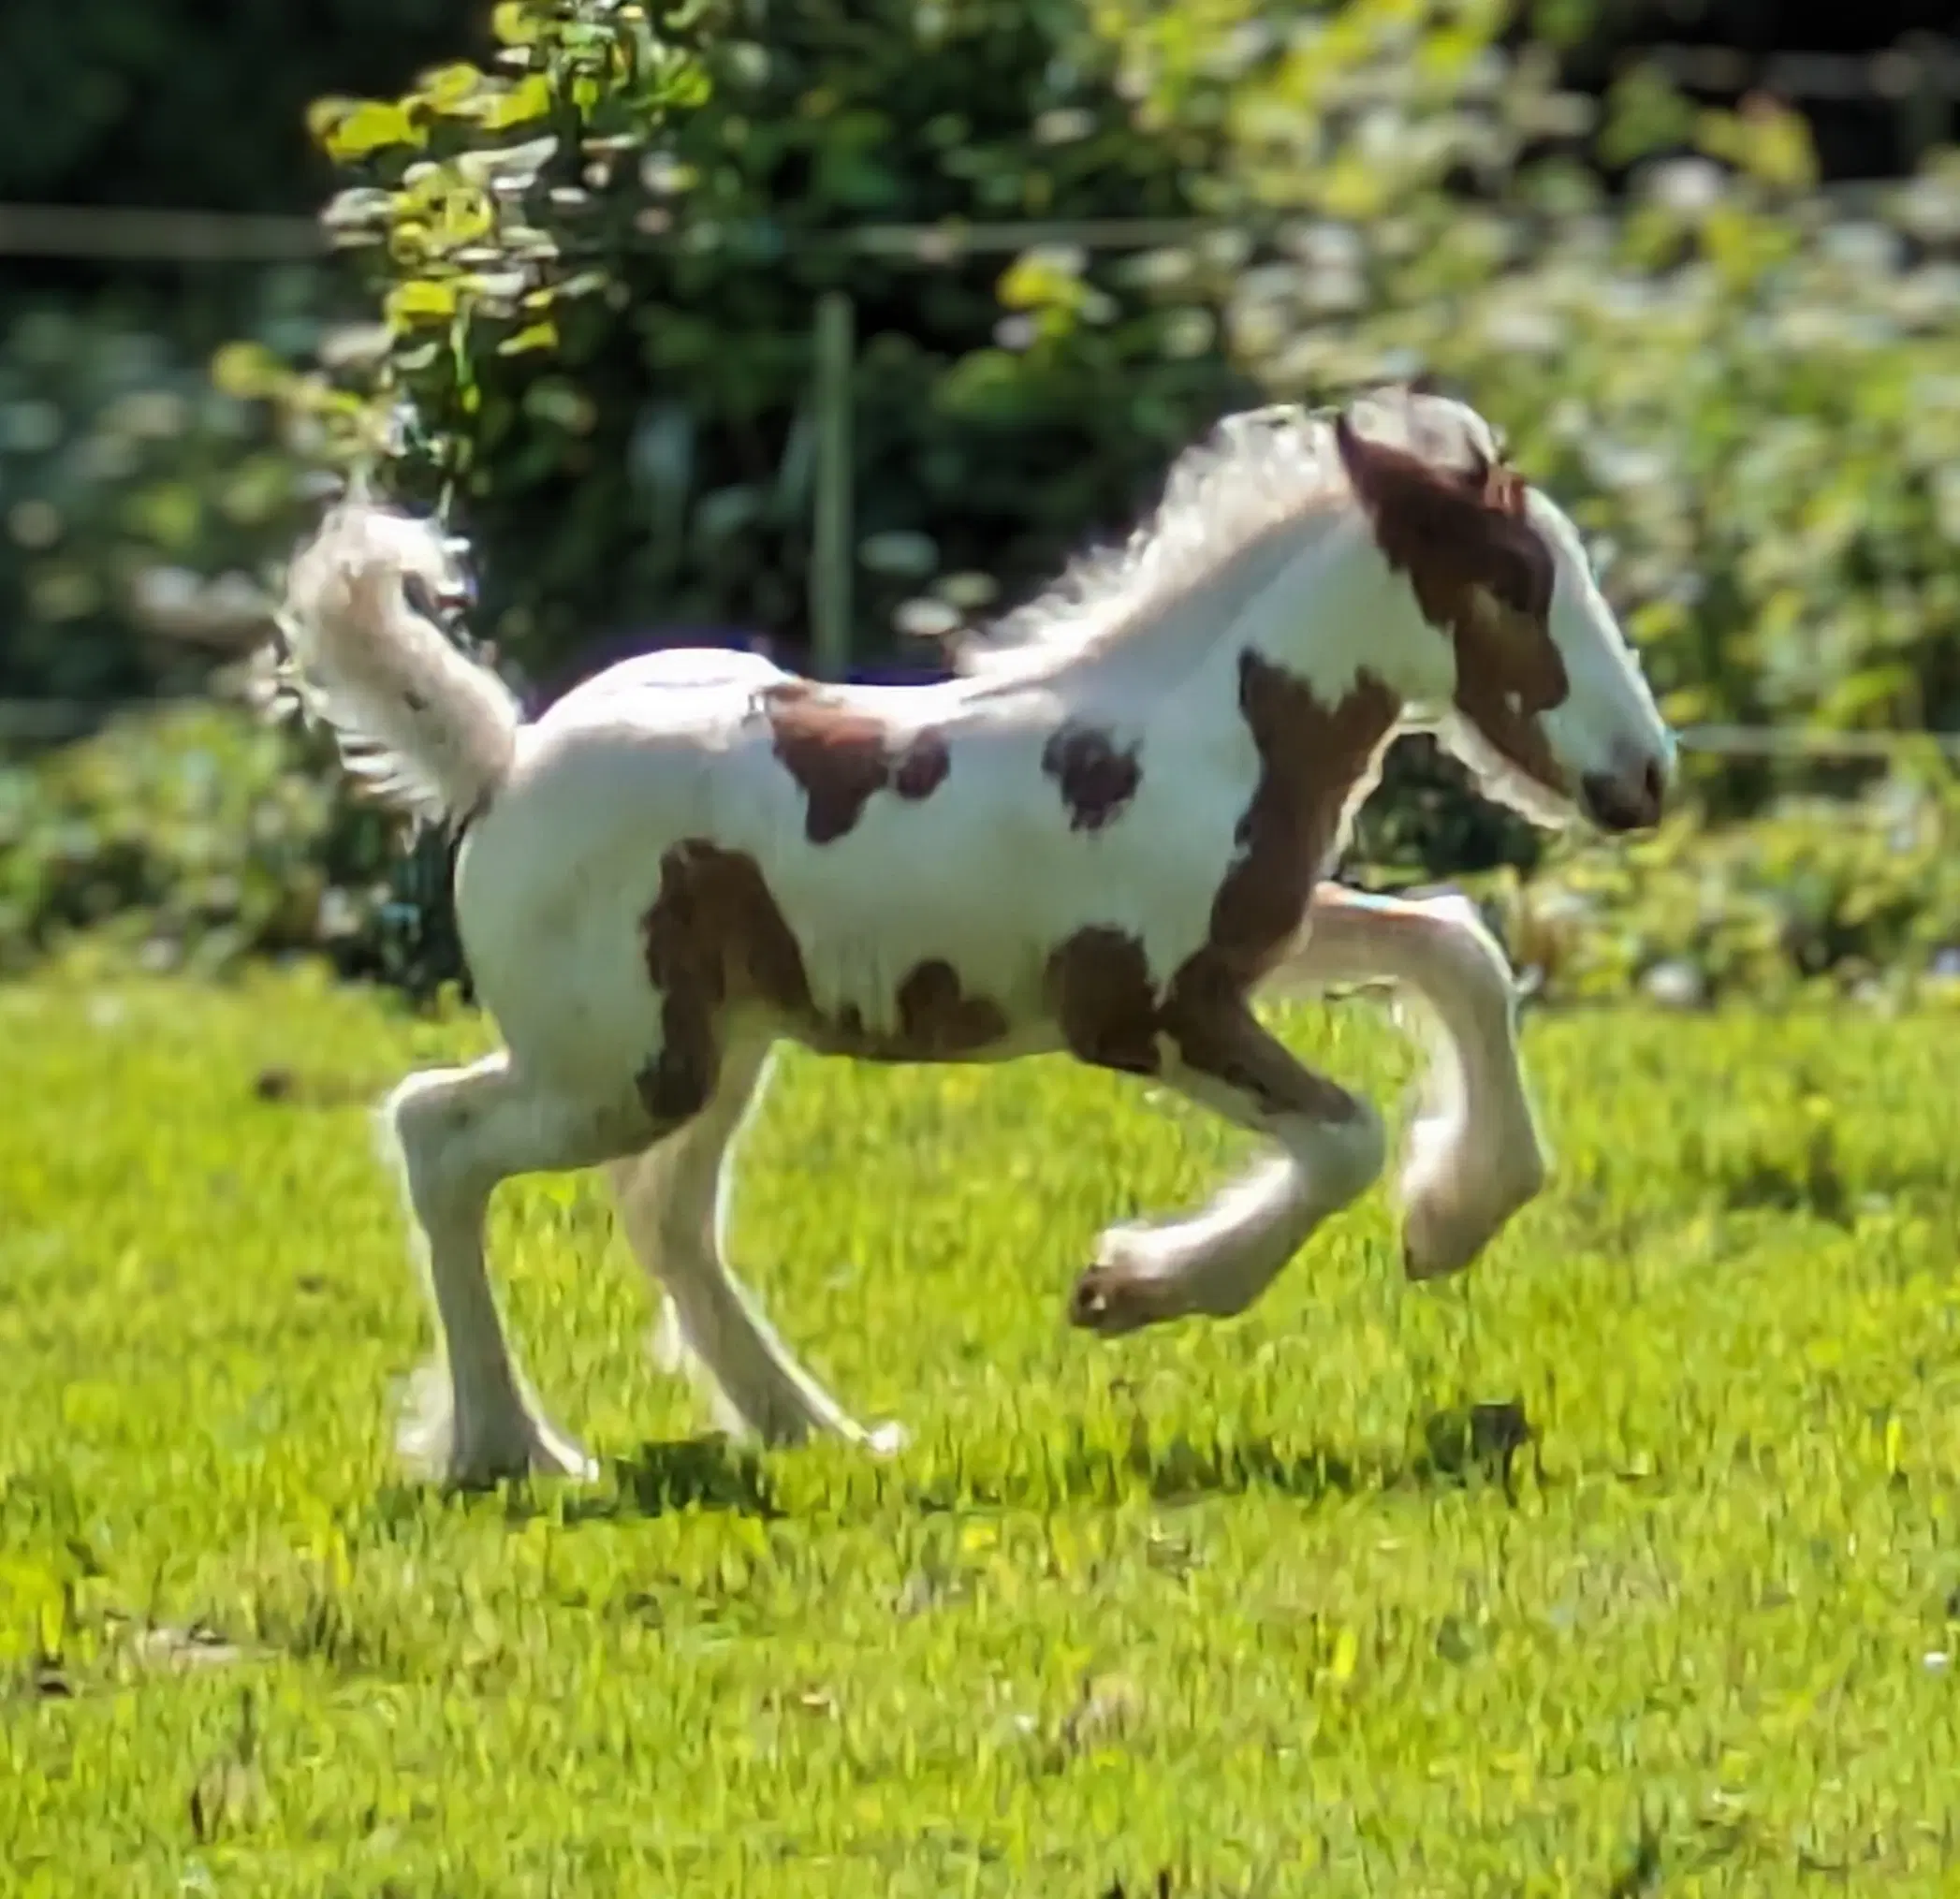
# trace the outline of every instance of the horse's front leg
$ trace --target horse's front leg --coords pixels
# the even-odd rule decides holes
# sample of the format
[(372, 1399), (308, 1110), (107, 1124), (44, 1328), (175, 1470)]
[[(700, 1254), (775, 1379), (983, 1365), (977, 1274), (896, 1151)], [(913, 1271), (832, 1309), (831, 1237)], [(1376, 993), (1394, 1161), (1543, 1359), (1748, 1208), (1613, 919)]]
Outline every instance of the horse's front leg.
[(1278, 988), (1318, 989), (1332, 985), (1385, 981), (1422, 1006), (1431, 1051), (1424, 1103), (1410, 1132), (1397, 1194), (1404, 1215), (1405, 1264), (1411, 1278), (1452, 1274), (1469, 1265), (1513, 1216), (1542, 1191), (1548, 1165), (1521, 1069), (1516, 1034), (1515, 989), (1507, 958), (1466, 898), (1452, 894), (1414, 900), (1364, 895), (1329, 883), (1316, 888), (1300, 946), (1272, 979)]
[(1367, 1191), (1384, 1164), (1385, 1149), (1382, 1121), (1370, 1104), (1299, 1063), (1236, 998), (1182, 1015), (1168, 1035), (1177, 1053), (1161, 1076), (1166, 1085), (1276, 1144), (1279, 1150), (1245, 1171), (1193, 1214), (1169, 1220), (1115, 1227), (1103, 1234), (1095, 1262), (1077, 1278), (1069, 1306), (1072, 1323), (1109, 1337), (1189, 1314), (1222, 1316), (1239, 1312), (1255, 1301), (1319, 1224)]

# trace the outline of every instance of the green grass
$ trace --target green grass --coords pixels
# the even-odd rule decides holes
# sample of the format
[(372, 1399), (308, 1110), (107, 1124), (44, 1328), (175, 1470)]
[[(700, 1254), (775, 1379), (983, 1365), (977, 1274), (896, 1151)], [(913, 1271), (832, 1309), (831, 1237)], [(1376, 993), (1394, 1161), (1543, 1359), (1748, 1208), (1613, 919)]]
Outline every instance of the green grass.
[[(74, 975), (0, 991), (0, 1884), (12, 1895), (934, 1894), (1139, 1895), (1170, 1868), (1177, 1895), (1927, 1892), (1960, 1891), (1960, 1550), (1953, 1521), (1960, 1453), (1960, 1019), (1683, 1019), (1610, 1013), (1533, 1023), (1527, 1050), (1559, 1162), (1553, 1190), (1464, 1282), (1410, 1289), (1381, 1195), (1324, 1235), (1249, 1318), (1098, 1344), (1062, 1325), (1064, 1293), (1101, 1221), (1195, 1196), (1233, 1149), (1214, 1130), (1112, 1080), (1046, 1063), (997, 1074), (870, 1073), (793, 1059), (748, 1152), (738, 1250), (783, 1332), (860, 1417), (903, 1417), (915, 1442), (883, 1468), (831, 1448), (745, 1458), (701, 1438), (690, 1399), (647, 1360), (650, 1305), (592, 1182), (529, 1182), (499, 1198), (494, 1255), (518, 1340), (551, 1410), (605, 1460), (599, 1484), (447, 1499), (402, 1483), (388, 1453), (388, 1391), (426, 1349), (425, 1321), (362, 1110), (403, 1068), (478, 1044), (477, 1024), (408, 1025), (363, 998), (270, 976), (231, 993)], [(1412, 1058), (1367, 1003), (1293, 1031), (1394, 1106)], [(1536, 1435), (1503, 1466), (1501, 1423), (1513, 1404)], [(265, 1069), (290, 1072), (286, 1099), (254, 1091)]]

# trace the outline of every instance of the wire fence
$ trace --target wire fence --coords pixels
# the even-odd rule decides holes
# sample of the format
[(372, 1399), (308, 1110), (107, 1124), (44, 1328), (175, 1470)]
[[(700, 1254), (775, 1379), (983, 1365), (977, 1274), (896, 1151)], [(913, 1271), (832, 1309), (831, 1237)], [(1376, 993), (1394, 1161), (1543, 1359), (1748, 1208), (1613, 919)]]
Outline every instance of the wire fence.
[[(1960, 92), (1960, 40), (1922, 33), (1871, 56), (1780, 51), (1760, 56), (1731, 48), (1659, 44), (1638, 53), (1685, 88), (1737, 96), (1755, 89), (1795, 101), (1894, 103), (1909, 147), (1918, 152), (1950, 134)], [(114, 263), (271, 264), (325, 259), (335, 249), (325, 225), (316, 218), (197, 211), (0, 203), (0, 256)], [(864, 225), (841, 229), (786, 232), (778, 226), (750, 234), (771, 249), (820, 247), (929, 264), (970, 255), (1012, 255), (1043, 245), (1065, 244), (1090, 251), (1144, 250), (1201, 241), (1207, 236), (1272, 237), (1309, 219), (1296, 212), (1258, 219), (1164, 218)], [(823, 667), (835, 674), (848, 666), (850, 567), (849, 388), (853, 336), (848, 299), (830, 298), (816, 351), (828, 478), (819, 484), (815, 525), (820, 547), (812, 618), (823, 633)], [(1706, 724), (1681, 733), (1685, 748), (1725, 757), (1884, 764), (1929, 748), (1960, 764), (1960, 732), (1856, 732)], [(56, 744), (85, 735), (115, 716), (164, 703), (0, 699), (0, 745)], [(1861, 179), (1826, 183), (1821, 195), (1848, 210), (1865, 209), (1897, 187), (1894, 179)], [(725, 234), (738, 249), (745, 233)]]
[[(1230, 218), (1067, 219), (975, 223), (891, 224), (792, 230), (771, 222), (727, 226), (718, 235), (724, 249), (739, 253), (747, 247), (764, 256), (837, 250), (930, 266), (970, 256), (1010, 256), (1039, 247), (1063, 245), (1092, 252), (1148, 250), (1195, 243), (1212, 236), (1271, 241), (1320, 221), (1308, 212)], [(190, 265), (323, 261), (337, 253), (324, 226), (313, 219), (197, 212), (172, 212), (0, 203), (0, 256), (75, 261)], [(1894, 179), (1843, 180), (1821, 187), (1818, 194), (1847, 213), (1871, 211), (1900, 187)], [(672, 239), (642, 234), (632, 241), (655, 248)]]
[[(1836, 731), (1798, 726), (1756, 726), (1707, 723), (1682, 727), (1677, 735), (1684, 751), (1719, 758), (1890, 767), (1930, 751), (1960, 767), (1960, 733), (1925, 730)], [(56, 746), (88, 737), (120, 717), (167, 710), (171, 706), (209, 703), (191, 694), (100, 701), (0, 699), (0, 747), (35, 748)]]
[(0, 255), (17, 257), (124, 263), (276, 263), (325, 256), (329, 248), (325, 226), (314, 217), (206, 212), (32, 204), (0, 204)]
[[(1801, 102), (1890, 106), (1910, 150), (1918, 152), (1950, 135), (1960, 93), (1960, 40), (1935, 33), (1914, 33), (1891, 48), (1867, 55), (1793, 51), (1756, 54), (1735, 48), (1663, 43), (1637, 49), (1635, 54), (1687, 89), (1737, 97), (1753, 91)], [(0, 256), (89, 261), (172, 263), (280, 262), (323, 257), (333, 246), (317, 218), (185, 210), (0, 204)], [(1045, 243), (1066, 242), (1090, 249), (1127, 249), (1186, 241), (1214, 230), (1245, 231), (1245, 222), (1163, 219), (1004, 222), (967, 226), (865, 225), (849, 230), (782, 234), (790, 245), (841, 245), (868, 254), (930, 258), (937, 255), (1012, 252)], [(1889, 180), (1845, 180), (1824, 185), (1825, 196), (1857, 206), (1891, 186)]]
[(1937, 34), (1909, 35), (1894, 47), (1866, 55), (1780, 51), (1759, 54), (1730, 47), (1663, 44), (1646, 49), (1642, 55), (1684, 87), (1735, 95), (1755, 89), (1787, 98), (1819, 102), (1890, 102), (1924, 95), (1951, 101), (1960, 97), (1960, 43)]

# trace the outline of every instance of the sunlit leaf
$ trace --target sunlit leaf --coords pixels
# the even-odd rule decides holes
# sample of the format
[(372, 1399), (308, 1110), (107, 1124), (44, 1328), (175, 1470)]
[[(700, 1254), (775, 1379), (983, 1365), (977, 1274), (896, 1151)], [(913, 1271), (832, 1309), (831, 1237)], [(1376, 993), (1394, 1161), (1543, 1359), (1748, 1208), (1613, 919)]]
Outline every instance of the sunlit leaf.
[(513, 356), (537, 350), (549, 350), (557, 346), (559, 335), (555, 322), (548, 320), (528, 325), (501, 341), (497, 346), (499, 355)]
[(498, 0), (491, 12), (491, 29), (496, 38), (505, 45), (520, 46), (535, 43), (542, 31), (541, 10), (534, 0)]
[(451, 280), (410, 279), (395, 285), (388, 294), (386, 308), (387, 320), (399, 329), (422, 324), (450, 321), (456, 314), (459, 300), (459, 286)]
[(550, 83), (543, 74), (532, 74), (508, 88), (489, 97), (483, 106), (480, 122), (487, 131), (503, 131), (534, 122), (550, 112), (553, 101)]
[(398, 146), (417, 147), (423, 143), (426, 136), (402, 104), (368, 99), (332, 120), (322, 139), (329, 155), (339, 163), (352, 162), (387, 148)]

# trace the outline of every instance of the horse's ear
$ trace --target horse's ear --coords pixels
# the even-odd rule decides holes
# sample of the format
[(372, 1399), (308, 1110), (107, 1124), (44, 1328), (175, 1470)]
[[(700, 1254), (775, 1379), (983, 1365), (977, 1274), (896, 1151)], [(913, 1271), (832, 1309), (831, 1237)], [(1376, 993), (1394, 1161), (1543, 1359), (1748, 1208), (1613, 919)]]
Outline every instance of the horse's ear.
[[(1502, 475), (1507, 458), (1507, 447), (1502, 431), (1487, 424), (1495, 453), (1487, 453), (1473, 440), (1467, 445), (1470, 459), (1466, 472), (1469, 480), (1494, 492), (1499, 484), (1492, 477)], [(1463, 398), (1456, 384), (1427, 367), (1398, 386), (1404, 400), (1426, 399), (1463, 405)]]

